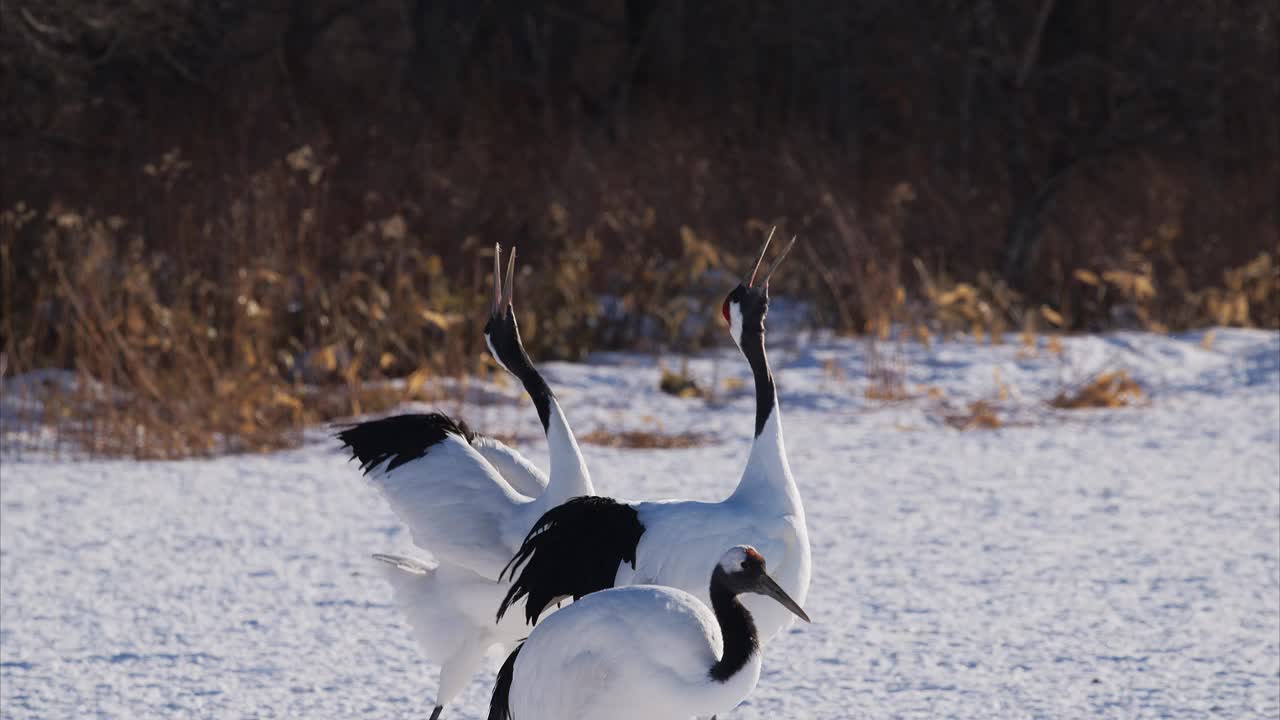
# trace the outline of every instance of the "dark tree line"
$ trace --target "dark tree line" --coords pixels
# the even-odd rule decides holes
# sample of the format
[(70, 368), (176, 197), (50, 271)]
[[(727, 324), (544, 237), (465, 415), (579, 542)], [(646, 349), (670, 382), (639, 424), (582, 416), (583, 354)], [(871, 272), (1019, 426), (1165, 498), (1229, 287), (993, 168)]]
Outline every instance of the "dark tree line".
[[(999, 204), (1004, 229), (994, 264), (1013, 287), (1026, 288), (1049, 222), (1072, 181), (1119, 159), (1153, 158), (1193, 166), (1210, 177), (1248, 177), (1253, 186), (1274, 187), (1280, 162), (1278, 6), (1270, 0), (910, 0), (699, 1), (685, 0), (540, 1), (398, 0), (3, 0), (0, 4), (0, 98), (6, 155), (18, 167), (70, 188), (66, 175), (109, 141), (152, 130), (152, 119), (189, 106), (222, 120), (198, 127), (224, 126), (266, 104), (291, 127), (320, 126), (336, 138), (376, 122), (393, 132), (397, 122), (446, 137), (487, 122), (551, 134), (568, 131), (613, 144), (658, 142), (672, 127), (695, 126), (732, 148), (757, 147), (795, 137), (828, 149), (827, 159), (859, 173), (882, 174), (890, 164), (906, 179), (927, 175), (945, 178), (962, 206), (967, 191)], [(1275, 212), (1243, 220), (1250, 229), (1280, 222)], [(1275, 244), (1276, 234), (1253, 230), (1254, 246)], [(169, 126), (163, 131), (174, 146), (194, 143)], [(27, 183), (10, 175), (8, 192)]]

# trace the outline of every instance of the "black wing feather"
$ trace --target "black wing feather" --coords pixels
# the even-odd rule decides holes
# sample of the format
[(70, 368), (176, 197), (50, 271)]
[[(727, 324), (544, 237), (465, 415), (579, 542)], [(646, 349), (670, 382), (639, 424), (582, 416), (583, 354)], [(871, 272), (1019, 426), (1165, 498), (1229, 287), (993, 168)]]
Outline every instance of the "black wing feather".
[(477, 435), (464, 422), (440, 413), (398, 415), (361, 423), (348, 427), (337, 434), (337, 438), (352, 452), (353, 459), (359, 460), (361, 469), (365, 474), (385, 461), (391, 460), (386, 469), (390, 470), (425, 455), (429, 448), (443, 441), (448, 434), (456, 435), (471, 443)]
[(635, 567), (637, 546), (644, 528), (634, 507), (606, 497), (590, 496), (572, 499), (544, 513), (534, 525), (503, 572), (513, 581), (497, 613), (499, 621), (512, 605), (527, 597), (525, 612), (528, 624), (535, 624), (543, 610), (555, 600), (568, 596), (578, 599), (592, 592), (612, 587), (619, 566), (623, 561)]

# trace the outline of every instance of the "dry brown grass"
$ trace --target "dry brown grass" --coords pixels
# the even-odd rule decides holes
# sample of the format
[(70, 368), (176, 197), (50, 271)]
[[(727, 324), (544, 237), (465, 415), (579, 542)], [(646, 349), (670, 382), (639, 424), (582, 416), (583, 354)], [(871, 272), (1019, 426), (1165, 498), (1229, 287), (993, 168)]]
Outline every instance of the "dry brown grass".
[(864, 395), (867, 399), (884, 402), (898, 402), (910, 399), (915, 396), (908, 389), (906, 381), (906, 356), (901, 339), (891, 344), (887, 350), (873, 337), (868, 337), (865, 342), (867, 362), (867, 382)]
[(598, 427), (580, 438), (583, 443), (616, 448), (641, 449), (677, 449), (699, 447), (709, 444), (710, 440), (708, 436), (696, 432), (664, 433), (656, 431), (611, 431)]
[(709, 397), (709, 392), (703, 388), (689, 372), (686, 364), (678, 372), (662, 367), (659, 388), (662, 392), (682, 398), (705, 398)]
[[(5, 432), (27, 432), (32, 426), (53, 428), (64, 441), (91, 455), (161, 458), (270, 450), (297, 444), (304, 428), (337, 418), (386, 410), (408, 399), (433, 399), (427, 380), (437, 373), (470, 369), (462, 345), (446, 332), (458, 320), (438, 309), (450, 304), (420, 290), (440, 273), (439, 261), (407, 253), (395, 259), (403, 266), (398, 282), (385, 285), (363, 271), (348, 272), (337, 284), (324, 281), (318, 268), (299, 257), (287, 261), (265, 254), (255, 264), (236, 268), (214, 280), (199, 270), (176, 276), (163, 256), (146, 252), (141, 242), (129, 237), (121, 220), (62, 211), (45, 219), (32, 271), (42, 277), (23, 312), (14, 312), (12, 289), (5, 293), (5, 358), (13, 374), (51, 365), (67, 367), (78, 378), (73, 382), (28, 387), (28, 417), (9, 417)], [(11, 258), (27, 224), (40, 221), (21, 207), (0, 215), (0, 256)], [(408, 375), (405, 383), (390, 384), (386, 378)]]
[(1002, 428), (1004, 424), (994, 403), (986, 400), (976, 400), (971, 402), (962, 410), (946, 410), (941, 415), (943, 421), (949, 426), (958, 430), (995, 429)]
[[(695, 350), (724, 332), (717, 311), (726, 286), (711, 271), (724, 268), (737, 277), (771, 224), (803, 238), (774, 292), (812, 301), (814, 322), (868, 337), (868, 399), (891, 402), (910, 398), (902, 342), (938, 343), (961, 334), (995, 343), (1009, 330), (1022, 332), (1024, 352), (1036, 352), (1040, 333), (1129, 325), (1158, 331), (1211, 324), (1280, 327), (1280, 255), (1273, 248), (1241, 255), (1249, 260), (1206, 271), (1188, 248), (1198, 247), (1188, 235), (1202, 206), (1160, 197), (1124, 216), (1135, 237), (1112, 253), (1106, 233), (1064, 244), (1061, 227), (1049, 233), (1035, 297), (1024, 297), (976, 265), (993, 247), (969, 250), (965, 237), (993, 234), (980, 217), (967, 226), (953, 190), (888, 174), (863, 182), (817, 160), (819, 149), (764, 149), (730, 163), (704, 157), (704, 137), (674, 135), (642, 164), (633, 148), (596, 147), (591, 161), (574, 160), (553, 188), (523, 165), (477, 179), (470, 154), (491, 152), (492, 135), (458, 139), (467, 152), (447, 153), (419, 148), (431, 177), (389, 175), (339, 154), (330, 140), (295, 145), (266, 161), (245, 147), (164, 148), (87, 184), (97, 192), (67, 193), (96, 205), (76, 208), (57, 191), (0, 209), (0, 350), (5, 378), (46, 367), (69, 370), (78, 382), (31, 388), (27, 415), (7, 419), (3, 433), (45, 427), (62, 443), (98, 455), (169, 457), (275, 449), (295, 444), (309, 424), (389, 409), (407, 399), (433, 397), (436, 378), (489, 372), (480, 336), (487, 298), (487, 267), (493, 239), (518, 240), (525, 268), (516, 296), (527, 346), (538, 359), (578, 358), (591, 349)], [(783, 178), (776, 188), (777, 217), (754, 217), (757, 195), (709, 200), (704, 189), (739, 182), (743, 169)], [(668, 371), (662, 389), (684, 397), (707, 397), (717, 385)], [(608, 294), (617, 312), (606, 321), (601, 297)], [(965, 227), (955, 237), (925, 227)], [(530, 149), (535, 160), (558, 145)], [(1047, 350), (1061, 352), (1055, 335)]]
[(1025, 421), (1017, 420), (1010, 422), (1007, 418), (1009, 411), (1007, 404), (1014, 395), (1014, 388), (1004, 381), (998, 368), (993, 369), (994, 392), (988, 397), (972, 400), (959, 407), (949, 400), (941, 389), (935, 387), (927, 389), (927, 397), (935, 403), (934, 414), (947, 425), (958, 430), (993, 430), (1012, 425), (1026, 425)]
[(1125, 370), (1102, 372), (1089, 382), (1074, 390), (1061, 392), (1049, 401), (1050, 406), (1061, 409), (1116, 408), (1132, 405), (1141, 402), (1145, 396), (1141, 387)]

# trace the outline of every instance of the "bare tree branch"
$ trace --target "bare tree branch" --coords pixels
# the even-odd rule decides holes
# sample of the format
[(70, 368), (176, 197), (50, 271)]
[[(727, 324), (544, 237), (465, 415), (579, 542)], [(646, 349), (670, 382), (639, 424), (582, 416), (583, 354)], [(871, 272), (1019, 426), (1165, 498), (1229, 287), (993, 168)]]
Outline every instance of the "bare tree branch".
[(1020, 62), (1016, 81), (1016, 85), (1019, 89), (1024, 86), (1031, 72), (1038, 57), (1042, 36), (1055, 4), (1055, 0), (1043, 0), (1031, 36), (1029, 37)]

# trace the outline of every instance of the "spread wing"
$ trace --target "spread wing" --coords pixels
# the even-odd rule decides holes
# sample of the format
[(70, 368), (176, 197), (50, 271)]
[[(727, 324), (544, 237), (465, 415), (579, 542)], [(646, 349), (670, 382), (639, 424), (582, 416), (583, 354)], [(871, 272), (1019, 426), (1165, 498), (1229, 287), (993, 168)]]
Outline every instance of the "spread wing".
[(469, 442), (474, 436), (466, 426), (438, 413), (422, 415), (403, 415), (362, 423), (340, 432), (339, 437), (360, 462), (363, 471), (386, 498), (395, 514), (409, 527), (414, 544), (446, 562), (461, 566), (494, 580), (516, 549), (503, 540), (523, 533), (510, 527), (521, 519), (518, 510), (530, 500), (517, 492)]
[(477, 435), (471, 440), (472, 447), (499, 472), (502, 477), (519, 493), (530, 498), (536, 498), (544, 492), (548, 483), (548, 477), (515, 449), (492, 437)]

